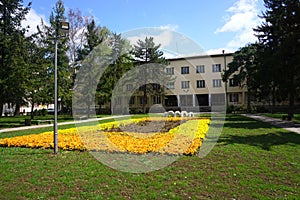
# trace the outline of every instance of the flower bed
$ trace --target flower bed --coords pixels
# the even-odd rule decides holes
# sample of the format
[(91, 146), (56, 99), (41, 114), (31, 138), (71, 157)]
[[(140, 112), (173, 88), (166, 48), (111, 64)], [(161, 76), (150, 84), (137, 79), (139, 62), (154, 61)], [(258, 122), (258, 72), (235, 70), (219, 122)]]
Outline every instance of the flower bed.
[[(144, 154), (149, 152), (174, 154), (175, 155), (181, 154), (192, 155), (196, 153), (200, 147), (205, 136), (209, 128), (210, 119), (185, 118), (185, 119), (173, 117), (171, 118), (144, 118), (129, 120), (125, 120), (100, 124), (96, 126), (88, 126), (68, 129), (58, 131), (58, 148), (65, 150), (78, 150), (82, 151), (87, 150), (96, 151), (119, 152), (128, 152), (138, 154)], [(0, 146), (7, 147), (49, 148), (53, 148), (53, 132), (45, 132), (43, 133), (0, 139)]]

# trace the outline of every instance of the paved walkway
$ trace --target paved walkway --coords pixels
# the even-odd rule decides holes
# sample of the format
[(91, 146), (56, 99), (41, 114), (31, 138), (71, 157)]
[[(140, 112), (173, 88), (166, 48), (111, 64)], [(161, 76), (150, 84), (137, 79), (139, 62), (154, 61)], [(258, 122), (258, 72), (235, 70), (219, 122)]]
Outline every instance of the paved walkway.
[[(112, 116), (100, 118), (93, 118), (85, 120), (72, 121), (66, 122), (62, 122), (58, 123), (59, 127), (61, 125), (65, 125), (81, 123), (91, 122), (95, 121), (99, 121), (107, 119), (116, 118), (126, 117), (128, 115), (124, 115), (120, 116)], [(0, 133), (7, 132), (11, 132), (15, 131), (24, 130), (40, 128), (48, 127), (52, 127), (55, 125), (51, 124), (46, 124), (42, 125), (38, 125), (26, 126), (11, 128), (2, 129), (1, 128)]]
[[(258, 114), (242, 114), (242, 115), (250, 118), (268, 123), (277, 127), (279, 127), (287, 130), (293, 132), (300, 134), (300, 124), (293, 124), (295, 123), (289, 121), (285, 121), (280, 119), (268, 117)], [(107, 119), (116, 118), (126, 117), (128, 115), (122, 115), (120, 116), (112, 116), (100, 118), (95, 118), (84, 120), (75, 121), (63, 122), (57, 124), (59, 125), (65, 125), (90, 122), (95, 121), (99, 121)], [(52, 124), (47, 124), (43, 125), (25, 126), (13, 128), (9, 128), (0, 130), (0, 133), (6, 132), (10, 132), (15, 131), (33, 129), (47, 127), (51, 127), (54, 125)]]
[(257, 120), (265, 122), (275, 126), (278, 127), (282, 128), (286, 130), (300, 134), (300, 124), (294, 124), (293, 122), (289, 121), (287, 121), (276, 118), (267, 117), (260, 114), (241, 114), (244, 116)]

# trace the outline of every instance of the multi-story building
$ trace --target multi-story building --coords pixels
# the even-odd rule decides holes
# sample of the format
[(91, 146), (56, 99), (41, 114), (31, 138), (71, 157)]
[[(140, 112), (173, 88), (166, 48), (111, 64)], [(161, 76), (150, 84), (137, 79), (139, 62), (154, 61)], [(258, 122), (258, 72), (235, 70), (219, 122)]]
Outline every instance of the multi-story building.
[(187, 107), (187, 109), (192, 109), (193, 107), (210, 108), (214, 105), (244, 105), (246, 101), (246, 97), (247, 93), (245, 88), (242, 88), (230, 78), (227, 83), (222, 81), (222, 74), (228, 63), (232, 62), (232, 54), (220, 54), (216, 55), (210, 55), (187, 57), (170, 59), (170, 64), (166, 71), (176, 77), (174, 81), (167, 83), (167, 91), (165, 105), (166, 107), (170, 106)]
[[(187, 57), (169, 59), (169, 64), (166, 69), (166, 73), (173, 77), (163, 85), (152, 83), (152, 85), (158, 92), (147, 95), (147, 99), (143, 94), (143, 89), (141, 86), (138, 91), (131, 83), (127, 84), (123, 84), (126, 92), (136, 90), (131, 94), (127, 94), (125, 102), (131, 110), (141, 110), (142, 106), (146, 105), (147, 109), (151, 108), (155, 104), (161, 104), (165, 110), (210, 111), (213, 107), (233, 105), (237, 105), (241, 106), (246, 104), (247, 89), (242, 88), (231, 79), (226, 83), (222, 81), (222, 74), (227, 66), (233, 59), (232, 54), (220, 54), (216, 55), (206, 55)], [(119, 105), (125, 105), (119, 96), (114, 102), (113, 108), (118, 110)], [(164, 86), (164, 90), (160, 89)], [(165, 91), (162, 93), (159, 91)]]

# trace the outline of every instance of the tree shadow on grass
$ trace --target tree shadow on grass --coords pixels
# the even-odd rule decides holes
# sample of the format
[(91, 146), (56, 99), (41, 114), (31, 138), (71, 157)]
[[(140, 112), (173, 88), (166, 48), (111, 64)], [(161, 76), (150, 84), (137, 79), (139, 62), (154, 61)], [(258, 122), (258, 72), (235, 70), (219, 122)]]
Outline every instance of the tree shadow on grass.
[(226, 117), (226, 122), (224, 125), (224, 127), (231, 128), (254, 129), (265, 128), (269, 129), (270, 128), (274, 128), (274, 126), (270, 125), (270, 124), (246, 117), (238, 115), (230, 115)]
[(300, 134), (292, 133), (294, 132), (289, 132), (279, 128), (277, 128), (269, 124), (249, 118), (241, 116), (235, 115), (230, 115), (226, 117), (226, 122), (223, 127), (227, 129), (226, 133), (221, 136), (218, 141), (219, 145), (234, 144), (245, 144), (259, 147), (265, 150), (270, 150), (274, 146), (289, 144), (290, 145), (300, 145)]
[(280, 131), (276, 131), (276, 132), (257, 135), (240, 135), (242, 136), (234, 135), (227, 135), (223, 137), (219, 138), (218, 143), (225, 144), (223, 145), (230, 144), (244, 144), (259, 147), (264, 150), (265, 150), (269, 151), (273, 146), (284, 145), (288, 144), (289, 145), (300, 145), (300, 135), (295, 133), (289, 132)]
[(216, 122), (212, 122), (210, 123), (210, 127), (216, 127), (221, 128), (219, 127), (234, 129), (246, 129), (248, 130), (257, 129), (263, 128), (270, 129), (275, 127), (269, 124), (258, 121), (252, 120), (253, 119), (247, 120), (235, 120), (233, 121), (226, 119), (226, 121), (224, 124)]

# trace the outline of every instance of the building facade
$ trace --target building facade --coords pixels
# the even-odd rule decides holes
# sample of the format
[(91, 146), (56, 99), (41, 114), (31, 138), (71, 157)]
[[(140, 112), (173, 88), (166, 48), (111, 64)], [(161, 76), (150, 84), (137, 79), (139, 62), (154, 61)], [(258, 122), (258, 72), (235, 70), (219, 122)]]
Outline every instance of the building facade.
[(177, 98), (177, 107), (186, 107), (190, 109), (194, 107), (198, 107), (209, 110), (212, 106), (225, 105), (235, 105), (242, 106), (246, 104), (246, 98), (247, 92), (245, 88), (242, 88), (230, 78), (227, 83), (222, 81), (222, 73), (233, 59), (232, 54), (219, 54), (217, 55), (209, 55), (180, 58), (170, 59), (170, 64), (167, 69), (167, 72), (172, 74), (176, 78), (174, 81), (167, 83), (167, 93), (165, 101), (166, 107), (171, 106), (176, 106), (176, 102), (173, 101)]
[(198, 56), (177, 58), (169, 59), (169, 64), (166, 68), (166, 73), (172, 77), (170, 80), (163, 83), (158, 84), (154, 81), (150, 84), (153, 89), (151, 94), (148, 93), (146, 98), (143, 94), (143, 87), (139, 87), (138, 89), (131, 83), (124, 84), (123, 94), (127, 93), (123, 99), (121, 96), (112, 99), (112, 107), (115, 113), (124, 112), (124, 106), (125, 104), (125, 110), (130, 110), (136, 112), (142, 112), (142, 107), (146, 105), (147, 111), (151, 110), (155, 112), (155, 106), (161, 105), (164, 108), (157, 111), (168, 110), (205, 111), (212, 111), (212, 108), (221, 106), (225, 107), (230, 105), (241, 106), (246, 105), (247, 93), (246, 89), (241, 87), (230, 78), (227, 83), (222, 81), (222, 74), (226, 67), (233, 60), (232, 54), (220, 54), (216, 55), (204, 55)]

